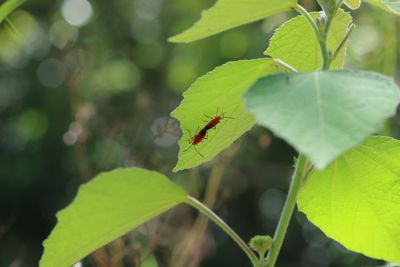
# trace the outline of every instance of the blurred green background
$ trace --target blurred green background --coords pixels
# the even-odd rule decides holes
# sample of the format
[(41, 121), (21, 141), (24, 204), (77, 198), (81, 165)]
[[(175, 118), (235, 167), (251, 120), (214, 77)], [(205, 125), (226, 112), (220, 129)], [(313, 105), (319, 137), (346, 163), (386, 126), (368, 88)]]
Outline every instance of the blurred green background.
[[(166, 38), (187, 28), (199, 18), (201, 10), (210, 7), (214, 0), (115, 0), (73, 0), (53, 1), (37, 0), (28, 2), (9, 16), (18, 33), (4, 23), (0, 26), (0, 267), (26, 267), (37, 266), (42, 250), (41, 244), (57, 221), (54, 214), (72, 200), (80, 184), (89, 180), (99, 172), (119, 167), (141, 166), (164, 173), (186, 188), (193, 195), (204, 200), (246, 240), (257, 234), (273, 234), (285, 197), (296, 151), (264, 129), (255, 128), (212, 162), (195, 169), (174, 174), (170, 172), (177, 160), (177, 141), (180, 136), (179, 123), (169, 117), (169, 113), (178, 105), (182, 94), (195, 79), (227, 61), (261, 57), (274, 30), (283, 22), (296, 14), (288, 12), (190, 44), (169, 44)], [(194, 210), (182, 205), (163, 215), (90, 255), (75, 266), (130, 266), (209, 267), (226, 266), (239, 267), (250, 266), (246, 257), (226, 235), (214, 225), (198, 218)], [(364, 4), (361, 9), (353, 12), (357, 27), (352, 36), (348, 51), (346, 67), (373, 70), (398, 78), (397, 63), (398, 59), (399, 19)], [(377, 266), (385, 264), (351, 252), (329, 239), (308, 221), (303, 214), (295, 213), (278, 263), (280, 267)], [(387, 121), (383, 133), (400, 137), (400, 117)], [(301, 2), (310, 10), (319, 10), (312, 0)]]

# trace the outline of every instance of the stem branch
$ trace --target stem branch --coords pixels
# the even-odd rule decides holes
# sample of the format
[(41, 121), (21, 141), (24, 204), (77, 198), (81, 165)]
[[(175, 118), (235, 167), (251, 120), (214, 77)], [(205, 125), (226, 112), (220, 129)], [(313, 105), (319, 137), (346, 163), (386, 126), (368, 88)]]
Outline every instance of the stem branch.
[(295, 10), (306, 18), (310, 25), (313, 29), (315, 33), (319, 43), (322, 57), (323, 61), (323, 65), (322, 69), (325, 70), (329, 68), (329, 61), (330, 63), (329, 56), (329, 52), (326, 41), (326, 35), (324, 38), (324, 34), (327, 35), (327, 33), (321, 32), (316, 23), (314, 19), (310, 14), (305, 8), (298, 4), (297, 4), (295, 8)]
[(343, 48), (347, 42), (350, 36), (350, 35), (355, 28), (355, 25), (353, 24), (351, 24), (345, 36), (339, 45), (336, 50), (333, 54), (331, 58), (331, 62), (334, 61), (337, 56)]
[(252, 263), (253, 267), (260, 267), (259, 263), (258, 258), (255, 254), (250, 248), (240, 237), (236, 232), (225, 223), (222, 219), (206, 206), (202, 203), (196, 199), (190, 196), (188, 196), (185, 202), (195, 208), (202, 213), (208, 217), (215, 223), (231, 237), (236, 243), (245, 253), (248, 257)]

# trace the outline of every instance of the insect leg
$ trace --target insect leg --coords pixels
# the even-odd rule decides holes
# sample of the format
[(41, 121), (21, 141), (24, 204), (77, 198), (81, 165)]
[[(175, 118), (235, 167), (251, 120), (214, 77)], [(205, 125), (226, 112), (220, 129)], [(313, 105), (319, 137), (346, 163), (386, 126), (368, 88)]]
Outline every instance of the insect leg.
[(197, 149), (195, 145), (193, 146), (195, 150), (200, 156), (204, 158), (204, 157)]

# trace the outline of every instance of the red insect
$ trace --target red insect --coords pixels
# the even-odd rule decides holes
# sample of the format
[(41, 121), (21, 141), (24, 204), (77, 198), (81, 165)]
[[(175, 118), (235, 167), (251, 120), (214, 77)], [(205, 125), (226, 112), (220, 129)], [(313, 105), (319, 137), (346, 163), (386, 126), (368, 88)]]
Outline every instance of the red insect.
[(211, 119), (203, 129), (207, 130), (206, 131), (212, 128), (214, 128), (215, 129), (218, 124), (224, 119), (226, 118), (229, 119), (233, 119), (235, 118), (225, 116), (225, 113), (221, 113), (221, 115), (218, 115), (213, 118), (209, 117)]
[[(200, 131), (196, 130), (197, 134), (193, 136), (188, 140), (191, 145), (193, 145), (194, 148), (198, 154), (202, 157), (205, 157), (197, 150), (196, 146), (205, 140), (207, 137), (208, 130), (212, 129), (216, 129), (216, 127), (222, 120), (226, 118), (229, 119), (233, 119), (235, 118), (225, 116), (225, 113), (221, 113), (221, 115), (216, 115), (214, 118), (206, 116), (211, 119)], [(183, 151), (187, 151), (190, 147), (185, 150)], [(189, 130), (189, 134), (191, 137), (191, 134)]]
[[(188, 140), (191, 145), (193, 145), (194, 148), (198, 154), (202, 157), (205, 157), (197, 150), (196, 146), (200, 143), (207, 139), (207, 129), (204, 127), (195, 135)], [(190, 147), (185, 150), (183, 151), (187, 151)], [(191, 134), (189, 130), (189, 134), (191, 137)]]

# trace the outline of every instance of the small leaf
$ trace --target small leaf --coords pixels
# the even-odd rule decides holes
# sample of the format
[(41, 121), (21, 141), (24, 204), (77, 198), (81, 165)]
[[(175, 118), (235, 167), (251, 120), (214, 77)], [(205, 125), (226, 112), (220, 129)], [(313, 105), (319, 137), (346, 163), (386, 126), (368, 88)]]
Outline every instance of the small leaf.
[(82, 186), (72, 204), (57, 214), (58, 222), (48, 238), (44, 243), (44, 253), (40, 262), (40, 267), (69, 267), (96, 249), (104, 245), (185, 200), (186, 192), (159, 173), (137, 168), (130, 169), (118, 169), (108, 172), (99, 175), (87, 184)]
[(387, 12), (397, 15), (400, 15), (400, 0), (365, 0), (365, 2), (369, 3), (378, 7), (386, 11)]
[(271, 130), (310, 158), (317, 168), (322, 169), (345, 151), (361, 143), (367, 135), (377, 132), (382, 128), (384, 119), (394, 114), (400, 99), (399, 91), (397, 86), (392, 79), (372, 72), (344, 70), (346, 71), (334, 71), (307, 73), (296, 73), (271, 76), (260, 79), (245, 95), (247, 108), (256, 116), (257, 122)]
[(400, 216), (400, 141), (387, 137), (369, 137), (363, 144), (347, 152), (329, 166), (325, 171), (314, 171), (304, 184), (298, 196), (298, 208), (307, 215), (308, 219), (320, 228), (325, 234), (339, 242), (347, 248), (374, 258), (382, 259), (389, 261), (400, 262), (400, 226), (399, 222)]
[[(312, 28), (307, 20), (302, 16), (298, 16), (288, 21), (276, 30), (265, 53), (276, 59), (279, 59), (289, 64), (299, 71), (314, 71), (320, 69), (322, 65), (322, 56), (318, 40)], [(339, 9), (332, 22), (328, 35), (328, 46), (331, 52), (335, 52), (347, 32), (347, 28), (352, 21), (350, 14), (345, 12), (341, 9)], [(341, 69), (343, 65), (346, 49), (342, 49), (342, 50), (331, 64), (331, 69)], [(311, 15), (315, 19), (319, 17), (319, 12), (312, 12)]]
[[(198, 79), (184, 94), (184, 98), (181, 103), (171, 114), (174, 117), (180, 121), (181, 128), (183, 132), (183, 137), (179, 140), (180, 149), (178, 162), (174, 169), (176, 171), (194, 167), (202, 163), (210, 160), (221, 151), (230, 145), (253, 126), (255, 122), (253, 116), (248, 112), (244, 110), (244, 105), (241, 96), (245, 90), (249, 88), (259, 78), (267, 75), (287, 71), (284, 67), (275, 61), (269, 58), (261, 58), (263, 59), (245, 60), (230, 62), (219, 67)], [(212, 117), (223, 114), (233, 119), (224, 118), (216, 128), (208, 131), (208, 139), (196, 146), (197, 150), (187, 141), (211, 120), (207, 116)], [(204, 157), (200, 156), (198, 150)]]
[(354, 10), (359, 8), (361, 4), (361, 0), (345, 0), (344, 3), (350, 8)]
[(247, 1), (239, 0), (218, 0), (216, 4), (211, 8), (203, 12), (201, 18), (197, 23), (187, 30), (169, 39), (172, 42), (192, 42), (224, 31), (238, 26), (259, 20), (283, 11), (288, 10), (297, 4), (297, 0), (245, 0)]
[(28, 0), (9, 0), (5, 2), (0, 6), (0, 23), (1, 23), (17, 8), (25, 2)]

